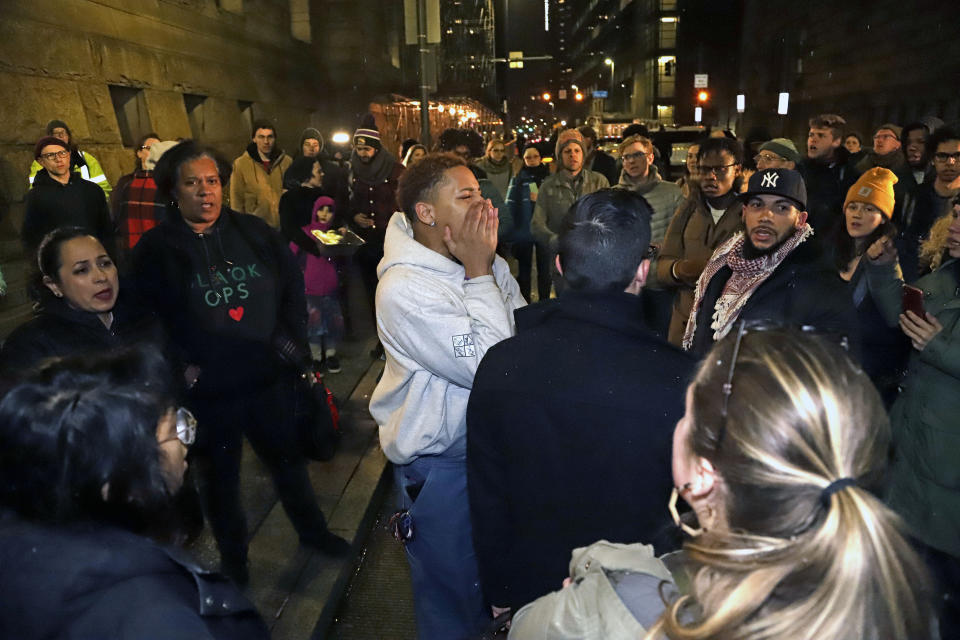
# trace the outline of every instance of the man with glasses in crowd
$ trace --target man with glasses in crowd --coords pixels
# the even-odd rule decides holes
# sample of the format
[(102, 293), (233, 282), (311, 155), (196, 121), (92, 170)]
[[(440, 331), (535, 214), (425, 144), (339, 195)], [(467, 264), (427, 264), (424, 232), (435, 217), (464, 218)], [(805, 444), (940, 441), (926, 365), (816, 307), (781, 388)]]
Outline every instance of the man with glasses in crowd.
[(948, 127), (940, 127), (927, 140), (927, 154), (932, 158), (935, 175), (934, 180), (926, 180), (916, 189), (916, 200), (912, 213), (903, 219), (901, 232), (897, 242), (900, 263), (905, 281), (912, 282), (920, 275), (918, 261), (919, 245), (927, 236), (932, 226), (937, 219), (951, 211), (951, 202), (960, 192), (960, 132)]
[(855, 353), (859, 341), (857, 316), (847, 285), (823, 258), (817, 246), (810, 242), (814, 230), (807, 222), (807, 195), (803, 179), (798, 172), (787, 169), (766, 169), (755, 173), (749, 180), (748, 189), (742, 194), (744, 231), (739, 232), (718, 248), (709, 261), (696, 285), (691, 313), (683, 338), (683, 347), (698, 355), (706, 354), (715, 342), (728, 334), (738, 320), (766, 321), (795, 326), (810, 326), (826, 333), (835, 334), (853, 343)]
[(846, 124), (845, 118), (835, 114), (821, 114), (810, 119), (807, 143), (807, 157), (798, 167), (805, 181), (808, 197), (809, 223), (815, 231), (814, 241), (822, 244), (836, 225), (843, 220), (843, 205), (847, 190), (856, 180), (855, 172), (849, 164), (850, 153), (842, 146)]
[[(104, 173), (98, 160), (91, 154), (78, 148), (74, 142), (72, 133), (66, 122), (59, 120), (52, 120), (47, 124), (46, 131), (47, 136), (55, 137), (66, 143), (71, 153), (70, 163), (72, 171), (79, 173), (81, 178), (97, 184), (102, 190), (105, 197), (109, 200), (112, 188)], [(41, 162), (35, 160), (30, 167), (29, 182), (32, 188), (36, 175), (43, 167)]]
[(723, 137), (705, 139), (698, 150), (697, 160), (699, 190), (695, 190), (679, 207), (669, 224), (656, 265), (656, 285), (676, 291), (667, 339), (673, 344), (680, 345), (693, 300), (694, 286), (714, 250), (740, 229), (742, 205), (737, 197), (742, 179), (743, 148), (738, 141)]
[(775, 138), (762, 144), (757, 154), (753, 158), (758, 171), (773, 168), (795, 169), (802, 160), (793, 142), (786, 138)]
[(898, 228), (902, 228), (903, 220), (909, 217), (914, 205), (915, 192), (917, 187), (912, 170), (906, 159), (901, 142), (901, 127), (895, 124), (889, 123), (879, 126), (873, 137), (873, 149), (867, 152), (854, 166), (857, 176), (861, 175), (875, 167), (885, 168), (893, 172), (897, 179), (893, 187), (895, 202), (891, 220)]
[(86, 229), (98, 238), (112, 256), (115, 250), (115, 232), (104, 193), (96, 183), (86, 180), (71, 168), (72, 150), (67, 142), (58, 137), (48, 136), (39, 140), (35, 146), (35, 160), (42, 168), (36, 173), (32, 189), (27, 193), (21, 239), (28, 255), (33, 255), (45, 235), (56, 228), (64, 226), (76, 226)]
[[(631, 135), (624, 139), (619, 147), (619, 154), (624, 166), (615, 188), (628, 190), (643, 196), (652, 210), (650, 223), (651, 233), (651, 245), (655, 252), (659, 252), (670, 221), (683, 200), (682, 192), (678, 185), (662, 180), (654, 161), (655, 155), (653, 143), (649, 138), (639, 135)], [(674, 294), (672, 290), (659, 287), (645, 287), (643, 294), (643, 310), (648, 326), (662, 337), (666, 337), (669, 325)]]

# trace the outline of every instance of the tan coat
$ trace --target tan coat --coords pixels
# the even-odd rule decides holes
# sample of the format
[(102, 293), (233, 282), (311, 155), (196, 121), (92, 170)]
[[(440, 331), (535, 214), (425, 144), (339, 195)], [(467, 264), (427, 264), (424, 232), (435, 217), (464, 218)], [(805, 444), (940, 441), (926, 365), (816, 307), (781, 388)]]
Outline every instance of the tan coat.
[(279, 228), (279, 200), (282, 193), (282, 176), (292, 163), (291, 157), (281, 152), (273, 158), (269, 173), (258, 159), (255, 160), (253, 154), (257, 154), (256, 146), (252, 144), (253, 150), (248, 149), (233, 162), (233, 172), (230, 183), (230, 207), (237, 211), (256, 215), (275, 228)]
[[(676, 289), (668, 337), (669, 341), (677, 346), (681, 344), (688, 317), (692, 307), (696, 282), (703, 269), (717, 247), (737, 232), (741, 227), (742, 205), (738, 200), (727, 209), (716, 224), (701, 193), (694, 191), (692, 196), (681, 202), (669, 225), (655, 267), (655, 285), (665, 289)], [(682, 274), (680, 278), (673, 277), (672, 268), (681, 260), (688, 261), (678, 271)]]

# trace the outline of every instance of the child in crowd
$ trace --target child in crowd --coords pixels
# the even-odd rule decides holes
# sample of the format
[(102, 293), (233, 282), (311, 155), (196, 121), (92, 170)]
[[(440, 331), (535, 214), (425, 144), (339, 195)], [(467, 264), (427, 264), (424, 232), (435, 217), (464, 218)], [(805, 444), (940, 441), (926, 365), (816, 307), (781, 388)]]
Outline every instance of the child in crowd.
[[(315, 354), (319, 348), (319, 358), (329, 373), (337, 373), (341, 371), (339, 360), (336, 355), (336, 346), (342, 337), (344, 322), (338, 298), (338, 279), (336, 266), (332, 257), (310, 255), (294, 243), (290, 243), (290, 249), (298, 258), (304, 277), (308, 316), (308, 336)], [(321, 196), (315, 201), (312, 212), (311, 223), (302, 227), (303, 231), (312, 237), (312, 230), (328, 231), (333, 224), (335, 203), (331, 197)]]

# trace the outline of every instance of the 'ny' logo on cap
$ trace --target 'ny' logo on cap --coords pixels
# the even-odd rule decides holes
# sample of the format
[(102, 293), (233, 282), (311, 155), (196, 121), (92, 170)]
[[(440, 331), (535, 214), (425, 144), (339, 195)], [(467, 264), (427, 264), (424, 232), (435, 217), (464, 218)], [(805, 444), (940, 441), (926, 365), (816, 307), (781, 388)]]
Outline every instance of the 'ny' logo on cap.
[(761, 188), (776, 188), (779, 176), (776, 172), (764, 173), (761, 183)]
[(860, 196), (869, 196), (872, 191), (872, 188), (865, 186), (864, 186), (859, 189), (858, 194)]

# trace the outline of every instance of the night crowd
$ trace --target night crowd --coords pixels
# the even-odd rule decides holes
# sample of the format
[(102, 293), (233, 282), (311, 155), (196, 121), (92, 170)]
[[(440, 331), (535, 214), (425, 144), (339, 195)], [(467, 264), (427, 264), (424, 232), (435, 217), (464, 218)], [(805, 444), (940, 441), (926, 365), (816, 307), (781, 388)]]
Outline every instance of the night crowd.
[[(443, 130), (435, 149), (405, 140), (397, 157), (387, 149), (372, 118), (364, 119), (347, 147), (327, 146), (318, 129), (306, 128), (292, 157), (279, 148), (274, 123), (254, 121), (248, 148), (232, 162), (198, 141), (143, 136), (134, 149), (136, 169), (111, 186), (95, 157), (77, 147), (67, 122), (52, 120), (35, 147), (21, 238), (34, 268), (35, 316), (5, 338), (0, 359), (0, 638), (265, 638), (270, 632), (241, 590), (249, 581), (247, 522), (239, 495), (243, 437), (268, 469), (301, 544), (331, 558), (348, 556), (352, 543), (330, 532), (309, 478), (296, 408), (302, 382), (341, 372), (339, 347), (364, 313), (374, 320), (379, 338), (369, 357), (386, 360), (369, 406), (394, 475), (396, 512), (388, 524), (409, 560), (419, 638), (451, 638), (949, 638), (960, 629), (960, 132), (932, 116), (906, 126), (884, 123), (866, 140), (835, 113), (812, 116), (805, 148), (786, 138), (715, 131), (690, 145), (679, 180), (671, 181), (670, 152), (641, 123), (626, 128), (615, 156), (603, 152), (593, 128), (556, 129), (547, 143), (484, 138), (472, 129)], [(203, 566), (184, 549), (206, 520), (221, 554), (219, 572)], [(347, 294), (351, 281), (361, 285), (365, 300)]]

